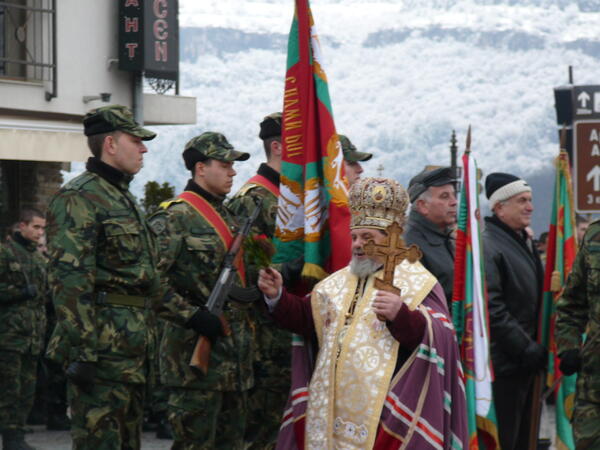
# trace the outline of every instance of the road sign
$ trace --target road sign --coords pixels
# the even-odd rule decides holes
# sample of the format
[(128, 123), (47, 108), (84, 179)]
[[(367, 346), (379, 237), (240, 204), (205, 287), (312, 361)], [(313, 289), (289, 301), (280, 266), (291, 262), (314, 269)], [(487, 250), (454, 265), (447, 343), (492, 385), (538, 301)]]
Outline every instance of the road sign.
[(573, 124), (575, 129), (574, 136), (574, 147), (575, 151), (574, 158), (574, 164), (575, 208), (577, 212), (588, 213), (596, 213), (600, 212), (600, 120), (589, 120), (587, 121), (577, 121)]
[(600, 119), (600, 85), (590, 85), (586, 86), (573, 86), (572, 102), (573, 106), (574, 118), (576, 120)]

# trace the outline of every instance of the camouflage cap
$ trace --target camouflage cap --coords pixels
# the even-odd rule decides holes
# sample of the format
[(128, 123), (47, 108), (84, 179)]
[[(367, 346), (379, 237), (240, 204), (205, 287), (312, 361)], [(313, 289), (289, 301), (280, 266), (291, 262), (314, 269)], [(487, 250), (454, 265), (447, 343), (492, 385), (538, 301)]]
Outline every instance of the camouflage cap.
[(342, 146), (344, 161), (350, 162), (367, 161), (372, 158), (372, 154), (364, 152), (358, 152), (356, 148), (352, 143), (347, 136), (340, 134), (338, 136)]
[(271, 137), (281, 136), (281, 132), (282, 112), (276, 112), (266, 116), (260, 124), (259, 138), (263, 140), (267, 139)]
[(225, 162), (238, 161), (244, 161), (250, 158), (249, 153), (236, 151), (223, 134), (216, 132), (205, 132), (200, 135), (191, 139), (186, 145), (184, 151), (183, 156), (186, 163), (186, 167), (191, 170), (195, 162), (202, 161), (209, 159), (214, 159)]
[(156, 133), (142, 127), (136, 122), (130, 109), (121, 105), (110, 105), (90, 110), (85, 116), (83, 120), (84, 130), (84, 135), (89, 136), (116, 131), (121, 131), (140, 138), (143, 140), (151, 140), (156, 137)]

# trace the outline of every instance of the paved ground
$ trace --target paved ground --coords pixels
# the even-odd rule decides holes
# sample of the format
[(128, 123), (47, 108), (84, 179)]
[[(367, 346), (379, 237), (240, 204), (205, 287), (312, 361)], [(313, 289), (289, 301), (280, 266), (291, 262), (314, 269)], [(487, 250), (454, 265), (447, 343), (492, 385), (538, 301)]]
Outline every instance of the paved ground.
[[(38, 450), (71, 450), (71, 440), (69, 432), (46, 431), (44, 426), (33, 426), (34, 432), (26, 434), (26, 441)], [(142, 450), (165, 450), (170, 449), (172, 441), (166, 440), (159, 440), (155, 438), (153, 432), (143, 433), (142, 446)]]
[[(26, 435), (26, 441), (38, 450), (71, 450), (71, 441), (69, 432), (52, 432), (46, 431), (44, 426), (33, 426), (34, 432)], [(546, 437), (551, 438), (554, 444), (555, 431), (554, 407), (545, 407), (542, 416), (542, 422), (540, 432), (540, 437)], [(172, 441), (155, 439), (153, 432), (143, 433), (142, 446), (142, 450), (165, 450), (170, 449)], [(553, 444), (550, 449), (556, 448)]]

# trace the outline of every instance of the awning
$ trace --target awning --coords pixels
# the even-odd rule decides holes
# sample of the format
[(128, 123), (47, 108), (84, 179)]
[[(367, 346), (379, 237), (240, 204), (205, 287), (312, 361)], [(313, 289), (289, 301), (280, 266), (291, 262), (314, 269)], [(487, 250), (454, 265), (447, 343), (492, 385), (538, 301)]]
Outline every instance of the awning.
[(87, 140), (83, 133), (83, 128), (81, 124), (76, 125), (68, 122), (35, 120), (9, 117), (0, 117), (0, 159), (58, 162), (85, 162), (91, 154), (87, 146)]

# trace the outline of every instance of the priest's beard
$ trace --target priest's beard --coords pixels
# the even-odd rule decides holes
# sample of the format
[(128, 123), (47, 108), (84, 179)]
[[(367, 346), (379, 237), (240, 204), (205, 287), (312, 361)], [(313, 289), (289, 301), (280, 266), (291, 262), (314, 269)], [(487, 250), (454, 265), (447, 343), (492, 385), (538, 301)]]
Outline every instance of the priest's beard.
[(368, 277), (370, 275), (378, 271), (382, 265), (380, 262), (373, 260), (369, 258), (363, 259), (358, 259), (354, 254), (350, 263), (350, 271), (355, 275), (360, 278)]

